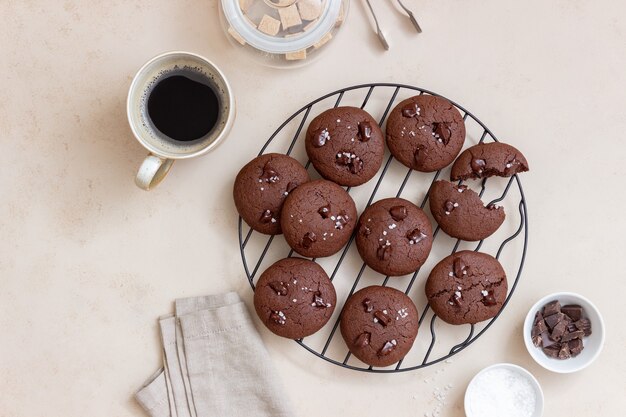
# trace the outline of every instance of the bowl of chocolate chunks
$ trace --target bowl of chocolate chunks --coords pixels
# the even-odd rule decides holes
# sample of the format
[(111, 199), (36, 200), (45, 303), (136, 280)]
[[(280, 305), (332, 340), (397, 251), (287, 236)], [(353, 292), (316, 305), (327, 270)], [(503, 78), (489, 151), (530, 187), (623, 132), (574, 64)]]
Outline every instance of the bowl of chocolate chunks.
[(604, 342), (605, 335), (603, 319), (595, 305), (583, 296), (568, 292), (560, 292), (543, 297), (530, 309), (526, 317), (523, 328), (525, 345), (532, 358), (541, 366), (551, 371), (559, 373), (572, 373), (583, 369), (590, 365), (601, 352)]

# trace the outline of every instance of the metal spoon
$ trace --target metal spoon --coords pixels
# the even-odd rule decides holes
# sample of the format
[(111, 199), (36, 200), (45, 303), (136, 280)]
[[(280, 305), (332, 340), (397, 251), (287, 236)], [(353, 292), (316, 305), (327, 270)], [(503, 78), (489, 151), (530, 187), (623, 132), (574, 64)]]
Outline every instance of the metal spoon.
[(381, 43), (385, 50), (389, 50), (389, 45), (381, 29), (374, 11), (370, 2), (370, 0), (366, 0), (366, 2), (370, 10), (374, 20), (376, 27), (376, 33)]
[(407, 13), (410, 20), (414, 26), (418, 33), (422, 33), (422, 30), (420, 26), (414, 16), (413, 12), (404, 5), (401, 0), (397, 0), (398, 3), (405, 12)]

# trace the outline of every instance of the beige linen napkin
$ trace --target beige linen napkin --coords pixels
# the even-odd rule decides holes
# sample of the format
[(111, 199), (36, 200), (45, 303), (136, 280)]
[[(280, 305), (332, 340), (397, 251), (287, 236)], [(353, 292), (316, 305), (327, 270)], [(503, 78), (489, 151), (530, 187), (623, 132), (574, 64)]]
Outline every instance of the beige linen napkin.
[[(188, 415), (195, 417), (294, 417), (290, 403), (285, 399), (283, 390), (268, 353), (243, 303), (235, 292), (219, 295), (176, 300), (176, 328), (175, 337), (178, 371), (174, 369), (176, 365), (172, 359), (171, 348), (166, 351), (166, 363), (170, 379), (175, 375), (181, 376), (186, 395), (185, 402), (188, 407)], [(168, 398), (168, 386), (172, 387), (176, 411), (180, 410), (180, 382), (166, 381), (165, 373), (160, 372), (136, 394), (137, 400), (151, 417), (171, 416)], [(169, 342), (171, 326), (167, 326)]]

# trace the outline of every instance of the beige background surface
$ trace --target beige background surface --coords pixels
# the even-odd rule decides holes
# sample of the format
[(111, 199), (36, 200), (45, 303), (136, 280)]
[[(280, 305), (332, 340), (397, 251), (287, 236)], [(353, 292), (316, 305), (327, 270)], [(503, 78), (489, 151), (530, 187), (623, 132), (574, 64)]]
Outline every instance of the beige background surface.
[[(502, 360), (525, 366), (539, 378), (546, 395), (546, 416), (615, 416), (623, 414), (626, 334), (623, 326), (625, 198), (622, 166), (626, 157), (626, 79), (626, 5), (623, 1), (539, 0), (410, 1), (425, 29), (420, 37), (385, 1), (374, 1), (393, 49), (383, 54), (367, 24), (362, 3), (354, 2), (345, 30), (322, 60), (300, 70), (287, 72), (259, 67), (236, 54), (219, 27), (215, 0), (89, 1), (1, 0), (0, 5), (0, 327), (0, 417), (73, 416), (143, 416), (130, 396), (159, 365), (156, 317), (171, 310), (173, 298), (237, 289), (249, 303), (252, 296), (243, 275), (236, 237), (236, 217), (230, 195), (234, 175), (289, 113), (322, 93), (357, 82), (394, 81), (420, 85), (453, 98), (481, 117), (498, 136), (524, 149), (533, 171), (522, 177), (530, 207), (530, 242), (528, 259), (520, 285), (504, 315), (486, 335), (450, 363), (399, 376), (363, 375), (323, 363), (294, 345), (262, 332), (281, 374), (301, 416), (421, 416), (437, 408), (434, 388), (452, 384), (442, 407), (441, 416), (462, 416), (462, 398), (467, 381), (482, 367)], [(228, 75), (238, 98), (238, 118), (230, 139), (207, 157), (178, 163), (164, 183), (149, 194), (135, 188), (132, 178), (145, 152), (132, 137), (125, 116), (125, 97), (132, 75), (149, 57), (172, 48), (193, 51), (213, 59)], [(591, 368), (571, 376), (550, 374), (533, 363), (523, 347), (520, 331), (525, 312), (539, 297), (559, 289), (583, 293), (602, 309), (608, 332), (604, 353)]]

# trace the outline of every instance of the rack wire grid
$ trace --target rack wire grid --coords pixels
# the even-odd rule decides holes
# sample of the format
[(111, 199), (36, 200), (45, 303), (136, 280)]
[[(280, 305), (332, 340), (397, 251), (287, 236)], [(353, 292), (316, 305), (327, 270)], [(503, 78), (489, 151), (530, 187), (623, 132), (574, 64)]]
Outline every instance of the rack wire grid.
[[(528, 244), (527, 206), (519, 177), (515, 175), (509, 178), (494, 177), (480, 181), (471, 181), (465, 184), (477, 190), (483, 200), (502, 205), (507, 213), (505, 222), (495, 234), (480, 242), (467, 242), (449, 237), (436, 226), (433, 233), (433, 248), (427, 262), (413, 274), (403, 277), (382, 276), (365, 265), (354, 247), (354, 234), (341, 252), (332, 257), (313, 260), (321, 264), (329, 274), (337, 290), (337, 308), (326, 326), (314, 335), (295, 342), (318, 357), (336, 365), (353, 370), (378, 373), (403, 372), (423, 368), (451, 358), (472, 344), (492, 326), (505, 309), (518, 284), (524, 264)], [(367, 365), (352, 357), (338, 331), (341, 309), (346, 299), (357, 290), (368, 285), (393, 286), (411, 297), (421, 313), (419, 319), (420, 329), (413, 347), (404, 359), (390, 367), (376, 368)], [(453, 326), (442, 321), (430, 310), (423, 288), (430, 269), (443, 258), (459, 250), (478, 250), (491, 254), (503, 264), (509, 281), (508, 294), (501, 310), (493, 319), (474, 325)], [(304, 128), (310, 118), (331, 107), (350, 105), (364, 109), (374, 116), (380, 114), (379, 125), (383, 126), (388, 113), (396, 103), (407, 97), (424, 94), (441, 96), (433, 92), (410, 85), (387, 83), (374, 83), (347, 87), (325, 95), (304, 106), (281, 124), (261, 149), (259, 155), (270, 151), (284, 153), (304, 162), (312, 177), (317, 176), (304, 150)], [(360, 212), (376, 200), (393, 196), (419, 202), (422, 209), (427, 205), (430, 188), (449, 168), (432, 173), (421, 173), (407, 168), (398, 162), (386, 150), (385, 162), (377, 175), (365, 185), (346, 189), (354, 199)], [(253, 231), (239, 218), (239, 242), (244, 269), (253, 290), (260, 271), (280, 259), (293, 256), (294, 252), (280, 236), (268, 236)], [(467, 131), (465, 147), (486, 141), (497, 141), (496, 137), (478, 118), (461, 106), (450, 100), (463, 116)]]

